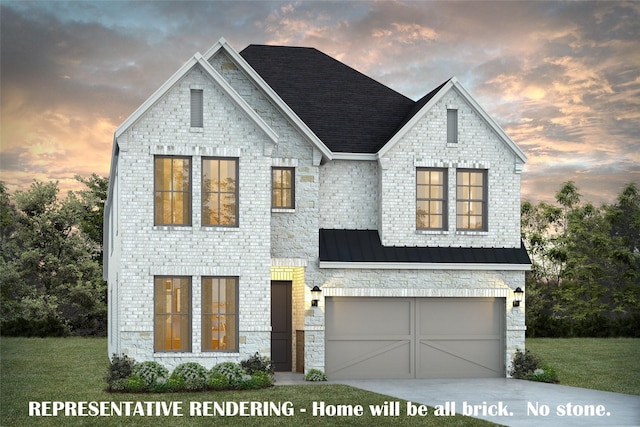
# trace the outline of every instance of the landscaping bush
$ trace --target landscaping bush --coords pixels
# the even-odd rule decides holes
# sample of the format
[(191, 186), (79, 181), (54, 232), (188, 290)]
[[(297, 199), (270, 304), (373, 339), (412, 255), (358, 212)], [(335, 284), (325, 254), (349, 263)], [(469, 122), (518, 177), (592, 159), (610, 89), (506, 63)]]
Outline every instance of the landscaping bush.
[(257, 371), (252, 374), (251, 378), (251, 382), (255, 385), (255, 388), (265, 388), (271, 386), (273, 383), (273, 378), (269, 373), (261, 371)]
[(556, 371), (552, 366), (547, 364), (543, 364), (540, 368), (536, 369), (528, 374), (526, 379), (533, 381), (543, 382), (550, 383), (555, 383), (559, 382)]
[(153, 361), (145, 361), (137, 364), (133, 367), (132, 374), (141, 377), (145, 382), (150, 391), (161, 391), (169, 376), (169, 371), (163, 366), (157, 362)]
[(137, 375), (132, 375), (123, 381), (124, 387), (123, 391), (135, 393), (144, 392), (148, 390), (147, 384), (145, 380), (141, 377)]
[(511, 368), (510, 373), (514, 378), (521, 379), (526, 379), (528, 374), (534, 371), (539, 368), (540, 364), (540, 360), (529, 351), (531, 350), (526, 350), (523, 352), (519, 349), (517, 349), (513, 359), (512, 367)]
[(304, 377), (305, 381), (326, 381), (328, 380), (326, 375), (321, 370), (317, 369), (310, 369)]
[(179, 381), (180, 379), (184, 380), (184, 389), (192, 391), (205, 389), (209, 375), (206, 369), (201, 365), (195, 362), (187, 362), (177, 366), (171, 375), (171, 377)]
[(207, 383), (207, 389), (212, 390), (225, 390), (230, 387), (228, 378), (222, 373), (216, 372), (211, 374), (209, 379)]
[(260, 356), (257, 352), (248, 359), (244, 360), (240, 362), (241, 367), (245, 370), (247, 374), (252, 375), (256, 372), (264, 372), (272, 376), (273, 376), (274, 372), (274, 367), (272, 363), (270, 358), (265, 356)]
[(243, 382), (247, 380), (249, 376), (243, 368), (238, 364), (231, 362), (223, 362), (216, 365), (212, 368), (210, 372), (210, 377), (217, 373), (221, 374), (227, 378), (230, 387), (235, 388), (242, 388)]
[(119, 356), (115, 354), (113, 354), (108, 370), (105, 376), (105, 380), (107, 383), (107, 387), (108, 391), (123, 391), (125, 388), (125, 382), (132, 374), (135, 364), (135, 360), (123, 354)]
[(524, 352), (517, 349), (513, 359), (513, 361), (510, 373), (514, 378), (535, 381), (551, 383), (559, 383), (555, 369), (551, 366), (547, 364), (542, 364), (540, 360), (528, 350)]
[(169, 376), (169, 370), (157, 362), (151, 361), (137, 363), (131, 358), (123, 354), (118, 356), (114, 354), (105, 378), (108, 392), (130, 392), (134, 393), (147, 392), (157, 393), (191, 391), (243, 389), (256, 389), (270, 387), (273, 383), (270, 360), (256, 355), (249, 359), (249, 363), (254, 370), (253, 374), (249, 375), (239, 364), (231, 362), (224, 362), (215, 366), (209, 371), (198, 363), (190, 362), (178, 365)]

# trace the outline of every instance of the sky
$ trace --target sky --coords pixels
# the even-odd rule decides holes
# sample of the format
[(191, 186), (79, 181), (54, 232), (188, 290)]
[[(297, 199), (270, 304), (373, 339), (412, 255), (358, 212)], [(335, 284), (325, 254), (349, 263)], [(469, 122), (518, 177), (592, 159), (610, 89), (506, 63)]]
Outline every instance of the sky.
[(223, 36), (237, 52), (252, 44), (265, 44), (314, 47), (416, 101), (454, 75), (528, 156), (522, 177), (522, 198), (534, 202), (551, 201), (564, 182), (574, 181), (585, 202), (612, 204), (628, 182), (640, 183), (640, 2), (463, 1), (234, 1), (132, 1), (15, 2), (0, 0), (0, 177), (10, 192), (27, 189), (34, 180), (57, 181), (62, 192), (81, 188), (74, 176), (108, 175), (114, 130), (197, 51), (203, 53)]

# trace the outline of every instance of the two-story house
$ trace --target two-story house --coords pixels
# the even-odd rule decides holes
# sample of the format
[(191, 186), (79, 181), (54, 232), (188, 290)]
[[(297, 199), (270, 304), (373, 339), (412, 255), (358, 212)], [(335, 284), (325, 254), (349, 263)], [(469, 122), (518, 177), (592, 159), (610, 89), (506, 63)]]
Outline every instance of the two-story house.
[(197, 53), (115, 130), (105, 222), (104, 263), (109, 295), (109, 355), (124, 353), (138, 360), (155, 360), (169, 367), (191, 360), (208, 367), (223, 361), (240, 361), (257, 352), (271, 357), (279, 371), (323, 369), (330, 378), (404, 378), (505, 376), (515, 349), (524, 347), (525, 326), (524, 305), (517, 306), (515, 289), (524, 289), (524, 276), (531, 264), (520, 238), (520, 177), (526, 156), (454, 77), (415, 102), (313, 48), (252, 45), (238, 53), (223, 38), (203, 55)]

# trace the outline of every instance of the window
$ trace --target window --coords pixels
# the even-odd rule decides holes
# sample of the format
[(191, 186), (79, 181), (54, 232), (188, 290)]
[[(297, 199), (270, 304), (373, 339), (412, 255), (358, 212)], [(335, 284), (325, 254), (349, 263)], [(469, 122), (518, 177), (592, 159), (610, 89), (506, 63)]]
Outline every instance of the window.
[(230, 277), (202, 277), (202, 317), (203, 339), (203, 351), (238, 351), (238, 279)]
[(447, 223), (446, 219), (447, 211), (447, 169), (437, 169), (419, 168), (417, 171), (416, 186), (416, 225), (417, 229), (437, 230), (443, 230), (447, 229)]
[(454, 109), (447, 109), (447, 143), (458, 143), (458, 110)]
[(276, 208), (295, 209), (295, 168), (273, 167), (272, 170), (272, 207)]
[(238, 226), (238, 195), (237, 191), (238, 185), (238, 160), (225, 158), (204, 158), (202, 169), (202, 225), (208, 225), (225, 226), (234, 227)]
[(457, 230), (464, 230), (487, 231), (487, 170), (457, 170)]
[(154, 160), (154, 192), (155, 196), (154, 211), (154, 221), (155, 225), (191, 225), (191, 158), (177, 157), (156, 156)]
[(203, 127), (203, 89), (191, 89), (191, 99), (190, 103), (191, 119), (190, 127)]
[(154, 281), (154, 351), (191, 351), (191, 280), (187, 277), (156, 277)]

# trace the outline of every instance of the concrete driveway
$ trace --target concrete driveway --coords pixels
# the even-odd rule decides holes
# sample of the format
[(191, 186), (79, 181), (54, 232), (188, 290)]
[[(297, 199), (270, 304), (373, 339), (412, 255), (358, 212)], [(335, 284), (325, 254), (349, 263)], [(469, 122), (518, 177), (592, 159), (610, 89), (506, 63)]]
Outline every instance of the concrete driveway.
[[(452, 412), (455, 404), (455, 412), (491, 421), (499, 424), (516, 427), (561, 426), (640, 426), (640, 396), (629, 395), (513, 379), (496, 379), (370, 380), (344, 380), (332, 382), (348, 385), (415, 403), (426, 404), (433, 407), (441, 406), (442, 413)], [(425, 416), (434, 417), (434, 413), (429, 413)], [(407, 410), (401, 406), (401, 411)]]

